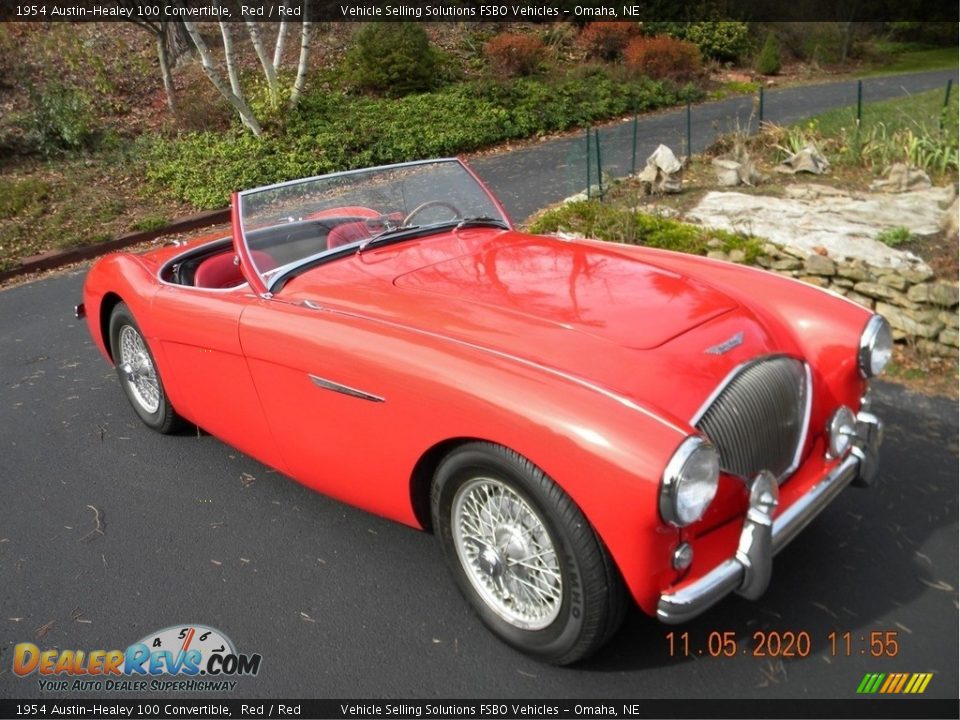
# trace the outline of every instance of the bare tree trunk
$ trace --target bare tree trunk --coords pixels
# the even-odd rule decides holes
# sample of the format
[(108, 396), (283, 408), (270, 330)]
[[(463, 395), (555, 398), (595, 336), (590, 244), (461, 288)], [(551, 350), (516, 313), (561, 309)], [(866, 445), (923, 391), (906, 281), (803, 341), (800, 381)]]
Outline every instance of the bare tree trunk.
[(182, 20), (161, 21), (162, 31), (164, 36), (167, 53), (168, 61), (172, 68), (176, 68), (180, 62), (184, 57), (189, 56), (193, 47), (188, 33)]
[[(277, 35), (273, 59), (273, 66), (275, 71), (278, 70), (281, 64), (285, 41), (285, 37), (288, 29), (288, 21), (284, 20), (280, 24)], [(286, 0), (285, 0), (282, 7), (286, 8)]]
[(840, 22), (842, 38), (840, 64), (846, 64), (851, 43), (852, 35), (852, 29), (853, 25), (852, 21)]
[(233, 92), (225, 86), (215, 67), (213, 60), (207, 47), (195, 25), (192, 21), (183, 21), (184, 25), (200, 56), (204, 71), (208, 78), (221, 94), (236, 110), (244, 123), (256, 137), (263, 133), (260, 125), (243, 97)]
[[(168, 43), (169, 33), (168, 23), (160, 21), (140, 20), (131, 20), (130, 22), (152, 34), (155, 39), (159, 64), (168, 106), (173, 113), (176, 109), (175, 92), (171, 70), (171, 56)], [(126, 0), (126, 2), (121, 1), (120, 6), (128, 8), (135, 13), (140, 5), (132, 0)]]
[(160, 67), (162, 77), (168, 105), (171, 112), (176, 112), (176, 107), (175, 94), (172, 76), (170, 69), (167, 46), (162, 33), (156, 36), (156, 41)]
[(263, 68), (271, 95), (276, 96), (278, 89), (276, 73), (273, 64), (267, 56), (263, 44), (258, 27), (254, 21), (246, 21), (252, 43)]
[[(313, 23), (304, 19), (302, 24), (301, 41), (301, 48), (296, 79), (292, 89), (289, 101), (289, 107), (291, 110), (295, 108), (298, 102), (305, 83), (308, 66), (310, 48), (310, 44), (313, 28)], [(308, 12), (308, 6), (309, 0), (304, 0), (304, 17), (309, 17)]]
[(225, 58), (229, 79), (232, 91), (236, 96), (241, 97), (243, 93), (241, 88), (233, 55), (232, 37), (229, 28), (229, 23), (220, 21), (219, 24), (223, 41)]

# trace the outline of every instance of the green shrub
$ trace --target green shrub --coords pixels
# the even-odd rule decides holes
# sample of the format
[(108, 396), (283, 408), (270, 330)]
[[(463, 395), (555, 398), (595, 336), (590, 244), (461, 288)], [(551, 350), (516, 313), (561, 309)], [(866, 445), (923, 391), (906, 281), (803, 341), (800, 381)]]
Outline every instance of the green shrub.
[(627, 67), (655, 79), (690, 80), (695, 77), (701, 66), (701, 52), (693, 43), (662, 35), (650, 37), (638, 37), (631, 40), (624, 52)]
[(781, 70), (780, 51), (779, 44), (774, 33), (769, 33), (757, 61), (756, 68), (757, 72), (763, 75), (776, 75)]
[(652, 35), (664, 34), (674, 38), (694, 43), (700, 50), (704, 57), (720, 61), (736, 61), (751, 49), (748, 24), (741, 22), (727, 21), (705, 22), (663, 22), (655, 21), (644, 23), (643, 30), (645, 34)]
[(87, 97), (75, 88), (56, 82), (50, 82), (40, 90), (32, 89), (30, 94), (32, 107), (28, 121), (28, 131), (36, 147), (45, 155), (49, 156), (61, 150), (77, 150), (94, 146), (98, 136), (97, 124)]
[(565, 130), (633, 112), (650, 110), (698, 98), (700, 92), (691, 85), (679, 89), (644, 78), (631, 82), (595, 68), (583, 68), (577, 73), (558, 79), (519, 78), (500, 82), (487, 81), (452, 85), (436, 92), (389, 100), (373, 97), (357, 97), (321, 89), (306, 94), (296, 112), (288, 120), (284, 134), (255, 137), (238, 129), (228, 132), (199, 132), (141, 143), (141, 153), (146, 161), (148, 180), (155, 189), (204, 209), (226, 206), (232, 190), (352, 168), (469, 152), (505, 141)]
[(540, 38), (535, 35), (516, 33), (503, 33), (496, 36), (486, 43), (484, 47), (484, 54), (493, 70), (502, 77), (528, 76), (536, 73), (545, 55), (545, 47)]
[(364, 25), (356, 34), (354, 46), (347, 56), (356, 85), (361, 88), (393, 97), (428, 91), (436, 86), (438, 71), (438, 54), (430, 45), (426, 32), (419, 24), (412, 22), (373, 22)]
[(548, 211), (539, 217), (530, 227), (532, 233), (576, 232), (588, 237), (614, 242), (652, 247), (699, 255), (706, 255), (711, 240), (717, 239), (721, 241), (720, 249), (726, 252), (736, 249), (744, 251), (746, 262), (751, 262), (762, 253), (761, 242), (753, 237), (688, 224), (664, 217), (638, 212), (595, 200), (586, 200), (568, 203)]

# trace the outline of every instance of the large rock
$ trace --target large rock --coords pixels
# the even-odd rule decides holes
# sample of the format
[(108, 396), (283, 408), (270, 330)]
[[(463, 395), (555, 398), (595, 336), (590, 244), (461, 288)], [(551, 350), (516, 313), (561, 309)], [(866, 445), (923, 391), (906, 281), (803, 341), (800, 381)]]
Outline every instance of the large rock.
[(895, 163), (887, 169), (885, 178), (875, 181), (870, 185), (870, 190), (880, 190), (888, 192), (899, 193), (932, 187), (932, 183), (928, 175), (921, 169), (902, 163)]
[(876, 312), (884, 316), (888, 321), (892, 328), (899, 330), (909, 336), (930, 339), (937, 338), (944, 325), (935, 318), (928, 322), (920, 322), (912, 318), (904, 309), (884, 303), (878, 302), (875, 308)]
[[(836, 263), (858, 258), (872, 266), (901, 274), (911, 282), (917, 282), (905, 273), (914, 271), (920, 278), (930, 271), (918, 256), (890, 247), (874, 239), (882, 230), (906, 226), (912, 234), (921, 237), (939, 234), (940, 202), (952, 200), (952, 188), (935, 188), (895, 195), (834, 193), (822, 192), (816, 189), (809, 191), (810, 197), (773, 197), (726, 191), (708, 192), (696, 207), (686, 213), (686, 219), (708, 226), (734, 232), (746, 231), (784, 248), (797, 249), (804, 259), (822, 247)], [(866, 277), (853, 278), (864, 282)]]
[(949, 207), (944, 213), (940, 222), (940, 227), (948, 239), (957, 240), (959, 233), (958, 226), (960, 210), (958, 210), (958, 198), (955, 197)]
[(648, 184), (651, 190), (664, 193), (679, 193), (682, 189), (682, 175), (683, 165), (677, 158), (671, 149), (661, 143), (647, 159), (645, 169), (637, 176), (640, 181)]
[(939, 342), (945, 345), (951, 345), (955, 347), (960, 347), (960, 337), (956, 328), (947, 328), (942, 330), (938, 337)]
[(960, 289), (954, 284), (940, 281), (932, 283), (925, 283), (913, 286), (909, 289), (907, 296), (911, 301), (919, 303), (929, 303), (948, 308), (952, 308), (960, 303)]
[(916, 303), (910, 301), (905, 294), (888, 286), (877, 283), (862, 282), (855, 285), (854, 290), (863, 295), (874, 298), (879, 300), (883, 300), (912, 309), (918, 309)]
[(930, 356), (949, 357), (957, 358), (957, 350), (948, 346), (935, 341), (922, 339), (917, 342), (916, 347), (921, 354)]
[(833, 260), (827, 257), (817, 254), (813, 254), (805, 259), (805, 272), (810, 275), (830, 277), (836, 275), (836, 266)]
[(901, 275), (895, 274), (889, 274), (878, 277), (878, 282), (901, 292), (907, 291), (909, 285), (908, 281)]
[(830, 169), (830, 163), (813, 143), (808, 143), (804, 148), (792, 155), (780, 165), (775, 168), (777, 172), (789, 174), (804, 172), (819, 175), (828, 173)]
[(941, 311), (937, 316), (939, 321), (943, 322), (946, 326), (954, 328), (960, 328), (960, 319), (956, 312)]

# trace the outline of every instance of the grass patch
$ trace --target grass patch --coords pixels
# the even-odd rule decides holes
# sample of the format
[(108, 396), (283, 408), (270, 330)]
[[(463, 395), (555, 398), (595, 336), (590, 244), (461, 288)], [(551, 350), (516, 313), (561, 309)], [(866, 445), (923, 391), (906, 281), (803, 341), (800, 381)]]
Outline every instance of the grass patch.
[(160, 229), (166, 226), (170, 221), (168, 217), (161, 215), (148, 215), (138, 220), (130, 225), (131, 230), (143, 232), (147, 232)]
[(714, 100), (721, 100), (734, 95), (751, 95), (757, 93), (760, 87), (760, 83), (743, 81), (730, 81), (723, 84), (721, 87), (714, 90), (709, 93), (709, 99)]
[(944, 106), (945, 88), (916, 94), (906, 99), (900, 98), (864, 104), (862, 120), (858, 127), (855, 107), (841, 108), (829, 111), (786, 129), (787, 139), (795, 139), (799, 142), (813, 141), (826, 153), (832, 164), (867, 168), (879, 173), (895, 162), (903, 162), (925, 170), (938, 183), (954, 181), (958, 166), (958, 116), (960, 112), (957, 89), (951, 92), (948, 104)]
[(889, 228), (882, 231), (876, 236), (876, 240), (890, 247), (896, 247), (908, 242), (912, 239), (912, 234), (908, 228), (901, 226)]
[(179, 204), (143, 196), (137, 183), (129, 180), (138, 174), (133, 158), (121, 153), (101, 156), (101, 162), (91, 163), (85, 154), (69, 155), (51, 163), (35, 160), (24, 167), (21, 176), (7, 174), (0, 176), (0, 272), (17, 267), (21, 258), (40, 254), (53, 249), (66, 249), (104, 242), (128, 231), (132, 225), (178, 215), (187, 209)]
[(635, 209), (597, 200), (585, 200), (568, 203), (545, 212), (530, 225), (530, 232), (541, 233), (571, 232), (607, 241), (665, 249), (705, 256), (711, 249), (718, 249), (728, 253), (735, 250), (743, 252), (745, 262), (753, 262), (762, 252), (762, 243), (757, 238), (688, 224), (672, 219), (640, 212)]
[(29, 209), (36, 210), (48, 196), (50, 189), (49, 184), (37, 178), (30, 178), (18, 179), (7, 177), (0, 177), (0, 218), (8, 218), (16, 216)]
[(939, 69), (958, 68), (958, 47), (953, 47), (919, 48), (909, 45), (904, 47), (893, 44), (888, 45), (878, 44), (876, 48), (879, 52), (890, 51), (887, 59), (858, 75), (867, 76), (886, 74), (913, 73)]
[[(908, 128), (915, 129), (921, 127), (939, 131), (941, 118), (944, 122), (944, 133), (956, 135), (958, 126), (958, 89), (955, 85), (952, 89), (948, 106), (944, 108), (945, 86), (940, 89), (923, 92), (904, 98), (897, 98), (864, 104), (862, 117), (861, 132), (866, 134), (874, 125), (883, 124), (889, 132)], [(823, 136), (838, 135), (841, 130), (852, 131), (856, 125), (856, 105), (828, 111), (801, 123), (805, 125), (812, 123)]]

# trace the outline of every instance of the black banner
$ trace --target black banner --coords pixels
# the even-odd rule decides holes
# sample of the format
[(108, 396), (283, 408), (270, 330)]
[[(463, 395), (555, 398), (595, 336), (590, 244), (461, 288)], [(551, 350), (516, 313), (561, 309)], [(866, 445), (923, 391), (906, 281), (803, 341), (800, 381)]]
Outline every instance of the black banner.
[(651, 0), (550, 0), (535, 2), (498, 2), (494, 0), (385, 0), (371, 2), (362, 0), (155, 0), (4, 0), (0, 5), (0, 21), (48, 22), (157, 21), (173, 20), (208, 21), (337, 21), (360, 22), (369, 21), (488, 22), (511, 21), (549, 22), (634, 21), (704, 21), (737, 19), (747, 21), (820, 21), (845, 22), (888, 21), (934, 21), (957, 22), (960, 17), (960, 8), (956, 2), (930, 2), (926, 0), (872, 0), (868, 3), (851, 0)]
[(475, 720), (513, 720), (543, 718), (598, 720), (608, 718), (956, 718), (960, 712), (960, 701), (929, 699), (773, 700), (541, 700), (286, 700), (108, 700), (83, 698), (48, 700), (0, 700), (0, 718), (44, 719), (64, 717), (145, 719), (150, 718), (232, 718), (241, 720), (267, 718), (286, 720), (305, 718), (329, 718), (333, 720), (371, 720), (385, 718), (400, 720), (431, 718), (461, 718)]

